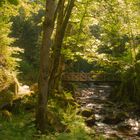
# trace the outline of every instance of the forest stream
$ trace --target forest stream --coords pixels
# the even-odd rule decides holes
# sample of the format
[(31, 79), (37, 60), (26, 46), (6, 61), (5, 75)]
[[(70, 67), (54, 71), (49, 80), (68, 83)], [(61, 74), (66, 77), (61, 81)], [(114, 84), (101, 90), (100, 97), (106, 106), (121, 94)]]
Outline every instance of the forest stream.
[(112, 90), (112, 86), (108, 85), (109, 84), (95, 85), (93, 84), (89, 86), (90, 85), (83, 84), (82, 86), (76, 89), (75, 93), (77, 102), (80, 104), (81, 108), (81, 112), (82, 116), (84, 116), (87, 126), (91, 127), (96, 130), (95, 131), (96, 134), (101, 134), (105, 137), (111, 139), (109, 138), (120, 140), (140, 140), (140, 117), (138, 117), (138, 110), (127, 109), (121, 105), (115, 103), (110, 101), (109, 96)]

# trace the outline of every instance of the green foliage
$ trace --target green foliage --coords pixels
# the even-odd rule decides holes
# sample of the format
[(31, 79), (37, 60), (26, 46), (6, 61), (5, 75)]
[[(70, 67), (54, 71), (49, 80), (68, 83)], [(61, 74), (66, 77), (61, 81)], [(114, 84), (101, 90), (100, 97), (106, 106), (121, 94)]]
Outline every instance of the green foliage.
[(65, 139), (70, 140), (92, 140), (90, 136), (88, 136), (86, 132), (85, 133), (85, 129), (84, 131), (81, 127), (81, 129), (79, 128), (80, 129), (76, 128), (77, 129), (73, 132), (69, 134), (67, 133), (60, 134), (56, 139), (57, 140), (67, 140)]
[[(48, 112), (47, 116), (51, 111), (51, 117), (48, 124), (50, 125), (47, 135), (42, 135), (37, 133), (36, 131), (35, 124), (34, 120), (35, 120), (34, 108), (36, 104), (36, 95), (30, 96), (25, 96), (21, 98), (17, 99), (15, 97), (15, 101), (13, 103), (12, 114), (7, 110), (5, 110), (1, 111), (0, 120), (1, 124), (0, 125), (0, 129), (1, 133), (0, 134), (0, 138), (4, 139), (13, 140), (26, 140), (30, 139), (49, 140), (61, 140), (66, 139), (71, 140), (90, 140), (94, 139), (95, 134), (93, 129), (88, 128), (84, 122), (83, 118), (76, 113), (79, 112), (79, 109), (75, 106), (70, 103), (71, 102), (67, 103), (68, 101), (72, 101), (74, 102), (71, 94), (66, 92), (65, 92), (63, 96), (60, 97), (60, 95), (53, 99), (49, 100)], [(95, 140), (104, 140), (99, 137), (95, 137)], [(64, 125), (64, 127), (63, 131), (59, 132), (61, 126), (62, 127), (63, 127)], [(4, 96), (8, 102), (10, 102), (9, 101), (8, 97)], [(12, 96), (13, 98), (12, 93), (10, 98), (10, 100)], [(56, 123), (52, 123), (52, 119), (54, 122)]]
[(0, 134), (0, 138), (6, 140), (6, 139), (11, 140), (25, 140), (32, 139), (33, 137), (34, 132), (35, 134), (35, 125), (31, 122), (33, 117), (31, 113), (26, 115), (24, 114), (23, 116), (23, 114), (19, 116), (13, 116), (13, 118), (10, 122), (4, 121), (3, 122), (1, 118), (0, 117), (1, 123), (2, 121), (0, 128), (1, 133)]
[(71, 16), (71, 18), (67, 28), (66, 35), (63, 44), (62, 54), (63, 54), (66, 60), (71, 60), (75, 61), (76, 59), (80, 57), (84, 59), (88, 59), (87, 57), (90, 49), (94, 41), (94, 39), (91, 34), (90, 31), (89, 26), (91, 25), (92, 21), (92, 20), (90, 17), (90, 12), (89, 8), (93, 3), (89, 0), (82, 0), (80, 4), (77, 2), (75, 2), (76, 6), (74, 7), (73, 12)]
[[(56, 119), (57, 121), (56, 123), (55, 121), (55, 124), (51, 125), (49, 132), (47, 135), (43, 135), (39, 133), (37, 134), (36, 132), (34, 120), (35, 120), (34, 112), (33, 110), (31, 111), (21, 110), (23, 111), (18, 113), (13, 112), (12, 117), (10, 116), (12, 119), (9, 121), (7, 121), (7, 114), (9, 115), (11, 113), (5, 110), (3, 111), (5, 115), (2, 117), (0, 114), (0, 122), (1, 120), (0, 129), (1, 133), (0, 134), (0, 138), (4, 139), (13, 140), (22, 140), (22, 139), (26, 140), (30, 139), (49, 140), (66, 140), (64, 139), (73, 140), (90, 140), (94, 139), (94, 130), (91, 129), (87, 127), (86, 126), (82, 117), (78, 115), (77, 116), (78, 109), (71, 105), (68, 105), (64, 108), (61, 107), (61, 101), (51, 100), (49, 103), (49, 112), (50, 110), (52, 114), (51, 119)], [(26, 107), (26, 103), (31, 101), (35, 99), (31, 95), (31, 99), (30, 97), (25, 97), (20, 100), (20, 104), (19, 104), (16, 102), (19, 108), (22, 106)], [(57, 122), (59, 121), (66, 126), (64, 130), (64, 132), (59, 133), (56, 128), (56, 127), (61, 127), (60, 123)], [(96, 140), (102, 140), (100, 138)], [(35, 103), (36, 102), (32, 103), (35, 104)], [(6, 118), (2, 118), (4, 117), (6, 117)], [(56, 124), (59, 124), (58, 126)]]
[[(89, 134), (94, 133), (94, 131), (87, 128), (85, 123), (84, 122), (83, 118), (81, 116), (77, 115), (78, 109), (77, 109), (73, 106), (68, 104), (67, 107), (65, 104), (65, 108), (63, 107), (62, 109), (61, 104), (61, 102), (59, 101), (56, 102), (56, 100), (51, 100), (51, 102), (49, 104), (49, 110), (51, 110), (55, 115), (56, 116), (60, 118), (58, 119), (62, 121), (60, 122), (66, 126), (66, 129), (61, 133), (56, 132), (58, 131), (54, 131), (54, 134), (49, 134), (48, 136), (42, 135), (40, 139), (41, 140), (50, 140), (48, 139), (57, 140), (66, 140), (64, 139), (73, 140), (90, 140), (92, 139)], [(56, 127), (56, 125), (51, 126), (54, 127)]]
[[(20, 63), (20, 71), (22, 71), (24, 78), (26, 78), (26, 80), (33, 81), (37, 81), (38, 75), (37, 73), (39, 65), (39, 49), (41, 45), (41, 35), (42, 27), (41, 29), (42, 21), (42, 17), (44, 14), (43, 8), (40, 4), (33, 2), (22, 1), (18, 9), (18, 14), (12, 18), (12, 23), (13, 21), (12, 27), (12, 31), (11, 36), (17, 39), (14, 41), (14, 45), (20, 47), (22, 50), (23, 48), (24, 53), (20, 54), (20, 58), (22, 58), (22, 60)], [(26, 74), (26, 77), (25, 76)]]
[(7, 1), (8, 2), (11, 4), (17, 5), (19, 2), (19, 0), (1, 0), (0, 2), (0, 6), (4, 5)]
[[(116, 94), (112, 96), (117, 100), (124, 102), (132, 101), (140, 104), (140, 40), (139, 33), (140, 29), (139, 6), (139, 0), (93, 0), (81, 0), (75, 2), (75, 6), (67, 29), (61, 53), (64, 56), (67, 67), (66, 71), (75, 71), (79, 72), (82, 71), (87, 72), (91, 71), (101, 73), (108, 73), (117, 74), (122, 77), (122, 84), (118, 88)], [(23, 80), (30, 82), (37, 81), (38, 76), (39, 58), (39, 49), (41, 45), (42, 36), (42, 27), (41, 29), (44, 13), (44, 8), (45, 0), (24, 0), (19, 2), (19, 0), (0, 0), (0, 93), (0, 108), (3, 104), (7, 103), (11, 104), (13, 100), (13, 94), (12, 89), (7, 89), (13, 82), (13, 76), (12, 78), (13, 71), (17, 71), (18, 66)], [(78, 110), (73, 98), (70, 93), (64, 92), (62, 96), (57, 94), (55, 98), (49, 101), (49, 112), (52, 116), (49, 123), (52, 133), (47, 136), (42, 136), (39, 134), (40, 139), (48, 140), (52, 139), (57, 140), (61, 140), (65, 139), (72, 140), (86, 140), (94, 139), (89, 136), (89, 131), (85, 125), (83, 119), (77, 115)], [(31, 139), (35, 132), (35, 124), (28, 120), (34, 121), (34, 114), (24, 114), (27, 107), (35, 107), (36, 98), (25, 97), (24, 99), (17, 101), (15, 108), (12, 111), (20, 116), (12, 116), (13, 119), (8, 118), (9, 113), (6, 111), (3, 112), (3, 117), (0, 116), (2, 127), (0, 125), (0, 138), (3, 139), (13, 140), (18, 139)], [(63, 127), (63, 133), (58, 133), (59, 127)], [(8, 122), (3, 118), (5, 114), (6, 119), (12, 121)], [(96, 139), (102, 140), (104, 138), (101, 137)], [(20, 61), (20, 67), (17, 62), (17, 61)]]
[(15, 5), (19, 4), (19, 0), (8, 0), (10, 3)]
[(8, 91), (4, 92), (6, 91), (0, 93), (0, 107), (1, 107), (6, 104), (12, 104), (13, 98), (13, 93), (10, 91)]
[(0, 73), (0, 91), (4, 89), (4, 87), (6, 88), (13, 82), (12, 71), (14, 71), (17, 66), (17, 57), (16, 59), (13, 55), (17, 53), (18, 53), (19, 50), (13, 46), (12, 45), (12, 44), (14, 40), (15, 39), (10, 37), (11, 29), (11, 25), (12, 23), (10, 22), (11, 16), (11, 14), (13, 14), (15, 10), (15, 8), (9, 4), (5, 3), (1, 8), (0, 6), (0, 14), (1, 12), (0, 21), (0, 68), (1, 66)]
[[(139, 74), (137, 65), (138, 65), (137, 59), (139, 59), (139, 33), (140, 25), (139, 23), (140, 19), (138, 18), (139, 12), (139, 7), (138, 9), (139, 2), (136, 0), (125, 0), (127, 1), (109, 0), (110, 1), (103, 0), (99, 1), (97, 0), (92, 8), (94, 18), (92, 18), (96, 21), (90, 26), (91, 32), (95, 39), (97, 43), (98, 44), (95, 43), (96, 56), (96, 60), (95, 61), (98, 67), (97, 69), (98, 69), (115, 74), (115, 73), (119, 74), (122, 78), (122, 83), (120, 87), (117, 87), (119, 91), (117, 95), (115, 93), (114, 98), (117, 98), (120, 102), (120, 99), (129, 101), (136, 101), (138, 104), (139, 102), (138, 100), (140, 96), (139, 93), (140, 93), (139, 88)], [(118, 96), (119, 98), (115, 97)]]
[(136, 103), (140, 105), (139, 102), (140, 104), (140, 86), (139, 88), (140, 82), (140, 64), (138, 63), (137, 63), (132, 67), (128, 67), (126, 70), (122, 75), (122, 83), (120, 87), (119, 93), (115, 96), (116, 99), (120, 99), (118, 100), (125, 102), (123, 101), (130, 102), (130, 101)]
[(12, 120), (12, 113), (7, 110), (3, 110), (0, 112), (0, 116), (3, 120), (10, 121)]
[(20, 68), (19, 68), (21, 72), (20, 76), (21, 74), (21, 77), (24, 77), (24, 80), (28, 82), (29, 83), (37, 82), (38, 78), (38, 67), (36, 67), (27, 61), (23, 60), (20, 62)]

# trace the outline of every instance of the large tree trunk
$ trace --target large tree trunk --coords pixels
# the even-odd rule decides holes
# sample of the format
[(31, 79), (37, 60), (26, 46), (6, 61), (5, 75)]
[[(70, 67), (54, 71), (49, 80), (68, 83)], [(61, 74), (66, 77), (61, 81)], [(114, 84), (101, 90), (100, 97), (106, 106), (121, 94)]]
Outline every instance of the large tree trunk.
[(46, 0), (46, 11), (45, 20), (43, 26), (43, 33), (42, 46), (40, 50), (40, 72), (38, 86), (39, 90), (38, 99), (38, 105), (36, 117), (37, 124), (37, 128), (43, 133), (44, 133), (47, 125), (46, 119), (47, 117), (46, 111), (47, 111), (48, 91), (48, 87), (49, 67), (49, 62), (50, 48), (52, 44), (52, 43), (51, 39), (54, 28), (54, 18), (56, 6), (55, 0)]
[[(48, 98), (50, 91), (55, 88), (56, 77), (59, 69), (59, 65), (61, 53), (62, 44), (66, 28), (67, 24), (71, 14), (72, 9), (74, 5), (74, 1), (76, 0), (68, 0), (67, 7), (65, 7), (65, 0), (59, 0), (57, 4), (57, 9), (56, 6), (56, 1), (58, 0), (46, 0), (46, 14), (44, 23), (43, 28), (43, 37), (42, 46), (40, 52), (40, 72), (38, 86), (39, 86), (39, 90), (38, 107), (36, 116), (37, 124), (37, 128), (43, 133), (45, 133), (45, 130), (47, 126), (47, 113), (46, 115), (47, 110), (47, 106)], [(50, 47), (51, 47), (53, 46), (53, 60), (51, 66), (51, 71), (50, 68), (50, 57), (49, 59), (50, 53)], [(52, 43), (51, 38), (54, 30), (55, 31), (54, 42), (52, 45)], [(54, 25), (57, 18), (57, 22), (56, 31), (54, 29)]]

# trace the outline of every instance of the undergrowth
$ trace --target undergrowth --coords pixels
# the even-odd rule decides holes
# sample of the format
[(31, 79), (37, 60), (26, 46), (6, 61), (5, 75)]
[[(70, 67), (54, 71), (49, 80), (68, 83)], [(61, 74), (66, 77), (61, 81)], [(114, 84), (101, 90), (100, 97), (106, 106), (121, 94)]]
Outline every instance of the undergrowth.
[[(50, 118), (53, 120), (49, 120), (50, 129), (46, 135), (43, 135), (39, 133), (36, 129), (35, 124), (35, 114), (34, 107), (32, 110), (28, 110), (28, 111), (23, 109), (19, 112), (15, 114), (13, 113), (10, 117), (12, 118), (7, 120), (1, 116), (0, 117), (0, 139), (3, 140), (104, 140), (104, 138), (100, 136), (96, 136), (94, 129), (92, 129), (86, 126), (82, 117), (76, 114), (79, 110), (77, 106), (72, 105), (71, 102), (73, 102), (72, 97), (71, 98), (69, 93), (68, 95), (69, 96), (64, 99), (72, 99), (67, 103), (65, 103), (65, 101), (58, 99), (59, 100), (55, 99), (49, 101), (49, 111), (53, 113), (53, 117)], [(62, 127), (65, 126), (63, 132), (61, 132), (57, 131), (57, 127), (58, 127)], [(58, 122), (59, 120), (60, 122), (59, 124)]]

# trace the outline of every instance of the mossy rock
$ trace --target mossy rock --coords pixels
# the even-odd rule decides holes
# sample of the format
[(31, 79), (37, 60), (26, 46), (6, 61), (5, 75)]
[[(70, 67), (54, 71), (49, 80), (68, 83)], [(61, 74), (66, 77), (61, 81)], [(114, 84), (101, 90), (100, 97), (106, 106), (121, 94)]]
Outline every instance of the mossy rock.
[(91, 116), (92, 114), (93, 116), (93, 111), (89, 109), (85, 109), (83, 110), (82, 110), (81, 114), (83, 117), (87, 117), (87, 118)]
[(129, 117), (128, 113), (126, 112), (115, 112), (117, 113), (112, 114), (114, 113), (106, 115), (104, 118), (103, 122), (107, 124), (118, 124), (124, 121), (125, 119)]
[(95, 125), (96, 119), (94, 115), (92, 115), (92, 116), (86, 119), (85, 121), (87, 125), (87, 126), (91, 127)]

